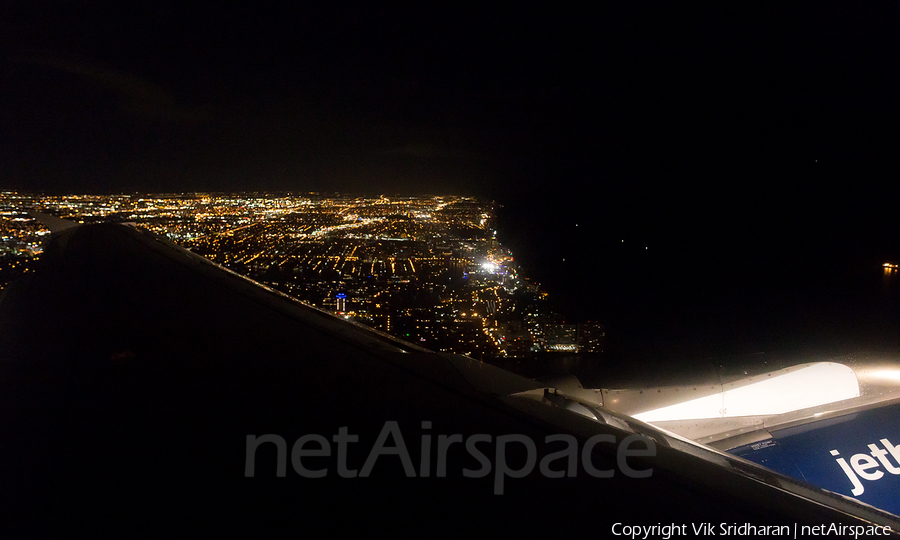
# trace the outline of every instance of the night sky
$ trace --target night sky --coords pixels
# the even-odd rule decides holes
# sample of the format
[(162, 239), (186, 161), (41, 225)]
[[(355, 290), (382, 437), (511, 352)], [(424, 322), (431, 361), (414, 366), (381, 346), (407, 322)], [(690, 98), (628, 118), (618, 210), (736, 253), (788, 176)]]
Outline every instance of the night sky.
[[(604, 319), (618, 337), (611, 347), (639, 356), (741, 352), (838, 333), (846, 320), (868, 321), (872, 305), (853, 303), (864, 294), (840, 280), (900, 254), (897, 220), (900, 64), (900, 8), (897, 3), (711, 4), (701, 6), (585, 2), (566, 6), (492, 2), (490, 6), (427, 2), (381, 5), (285, 6), (261, 3), (86, 3), (3, 2), (0, 13), (0, 188), (73, 192), (290, 190), (295, 191), (474, 195), (502, 202), (500, 233), (536, 279), (541, 279), (575, 317)], [(897, 316), (896, 294), (880, 304), (888, 320)], [(865, 330), (853, 345), (873, 339)]]

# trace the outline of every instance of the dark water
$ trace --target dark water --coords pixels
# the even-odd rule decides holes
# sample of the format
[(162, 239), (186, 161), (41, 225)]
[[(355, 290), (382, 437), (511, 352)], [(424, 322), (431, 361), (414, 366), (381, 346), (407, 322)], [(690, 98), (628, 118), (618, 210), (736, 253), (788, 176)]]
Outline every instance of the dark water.
[(499, 237), (514, 253), (528, 276), (540, 281), (563, 312), (578, 320), (598, 320), (607, 324), (607, 352), (601, 361), (558, 361), (560, 370), (586, 373), (640, 371), (680, 373), (720, 365), (799, 359), (819, 359), (849, 352), (900, 351), (900, 272), (884, 273), (883, 262), (900, 262), (900, 238), (881, 216), (866, 216), (864, 212), (791, 211), (783, 207), (762, 209), (757, 216), (746, 207), (737, 208), (734, 215), (693, 207), (694, 212), (681, 213), (655, 207), (636, 216), (628, 214), (634, 207), (604, 215), (590, 203), (577, 201), (543, 202), (520, 200), (501, 209)]

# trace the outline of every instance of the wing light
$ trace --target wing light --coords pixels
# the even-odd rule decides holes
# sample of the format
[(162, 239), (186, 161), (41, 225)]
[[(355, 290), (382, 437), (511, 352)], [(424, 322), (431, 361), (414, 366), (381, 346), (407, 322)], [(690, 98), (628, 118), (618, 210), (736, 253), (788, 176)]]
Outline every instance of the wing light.
[(853, 370), (843, 364), (821, 362), (793, 371), (719, 393), (634, 415), (637, 419), (647, 422), (737, 417), (742, 416), (775, 415), (857, 397), (860, 393), (858, 380)]

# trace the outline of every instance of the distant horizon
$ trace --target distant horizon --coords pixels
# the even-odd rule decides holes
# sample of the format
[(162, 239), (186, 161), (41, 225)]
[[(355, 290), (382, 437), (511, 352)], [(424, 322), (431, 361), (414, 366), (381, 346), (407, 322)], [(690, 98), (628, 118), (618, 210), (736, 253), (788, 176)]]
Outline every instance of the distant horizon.
[(215, 194), (274, 194), (281, 193), (294, 194), (333, 195), (363, 197), (367, 198), (384, 196), (389, 197), (456, 197), (488, 200), (483, 196), (437, 192), (431, 193), (415, 193), (397, 192), (389, 194), (385, 192), (377, 194), (352, 191), (304, 190), (289, 190), (279, 189), (265, 190), (259, 189), (237, 190), (200, 190), (176, 191), (144, 191), (140, 190), (106, 191), (99, 190), (93, 191), (68, 191), (48, 189), (0, 189), (0, 193), (17, 193), (62, 196), (70, 195), (74, 196), (83, 195), (99, 196), (124, 195), (192, 195)]

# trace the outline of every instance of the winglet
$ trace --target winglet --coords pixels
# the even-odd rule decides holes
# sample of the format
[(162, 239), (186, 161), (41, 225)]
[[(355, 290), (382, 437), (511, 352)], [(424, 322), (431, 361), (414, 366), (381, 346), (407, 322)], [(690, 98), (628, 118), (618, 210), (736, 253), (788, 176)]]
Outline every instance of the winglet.
[(81, 224), (60, 218), (55, 216), (34, 211), (28, 211), (27, 214), (40, 222), (52, 232), (50, 233), (55, 233), (79, 226)]

